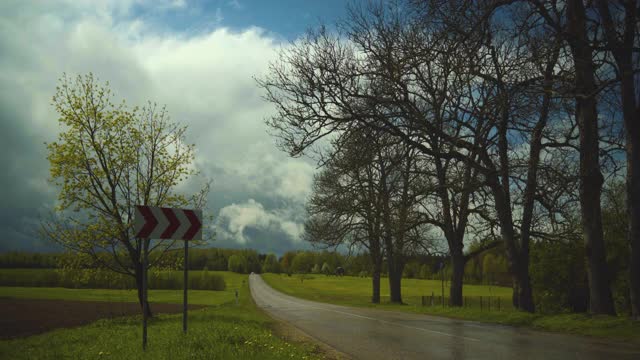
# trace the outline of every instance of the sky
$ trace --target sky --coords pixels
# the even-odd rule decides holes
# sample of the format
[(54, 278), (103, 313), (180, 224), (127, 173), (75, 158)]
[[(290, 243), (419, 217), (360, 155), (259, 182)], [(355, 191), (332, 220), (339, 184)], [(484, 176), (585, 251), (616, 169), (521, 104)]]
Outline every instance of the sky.
[(278, 149), (263, 122), (275, 109), (263, 100), (254, 79), (266, 73), (269, 62), (276, 59), (278, 49), (288, 46), (310, 28), (323, 23), (332, 24), (346, 14), (346, 1), (336, 0), (311, 1), (295, 0), (252, 1), (246, 0), (2, 0), (0, 4), (0, 174), (0, 251), (56, 251), (55, 246), (37, 237), (35, 233), (42, 215), (51, 210), (57, 199), (57, 190), (49, 181), (49, 167), (45, 143), (55, 141), (60, 129), (51, 99), (62, 73), (72, 76), (92, 72), (101, 82), (108, 81), (116, 99), (125, 99), (130, 105), (144, 105), (148, 100), (166, 105), (172, 120), (188, 126), (187, 141), (196, 146), (195, 164), (202, 177), (180, 185), (180, 191), (195, 191), (199, 179), (213, 179), (207, 210), (214, 215), (215, 241), (208, 246), (251, 249), (279, 254), (291, 249), (310, 248), (302, 239), (305, 200), (308, 196), (316, 166), (310, 159), (289, 157)]

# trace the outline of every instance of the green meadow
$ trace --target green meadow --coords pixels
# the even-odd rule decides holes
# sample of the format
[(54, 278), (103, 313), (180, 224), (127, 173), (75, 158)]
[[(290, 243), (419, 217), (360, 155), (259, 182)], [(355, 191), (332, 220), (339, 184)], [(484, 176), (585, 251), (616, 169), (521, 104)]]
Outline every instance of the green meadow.
[[(308, 299), (345, 305), (362, 306), (395, 307), (396, 305), (388, 304), (389, 298), (389, 285), (387, 277), (381, 279), (381, 305), (370, 304), (372, 286), (370, 278), (346, 276), (341, 277), (321, 275), (300, 275), (288, 276), (284, 274), (262, 274), (263, 279), (274, 288), (290, 295)], [(463, 290), (466, 307), (480, 310), (482, 303), (482, 309), (488, 311), (497, 311), (499, 302), (500, 311), (509, 311), (513, 309), (511, 303), (511, 288), (498, 286), (478, 285), (464, 285)], [(434, 307), (442, 307), (442, 282), (438, 280), (410, 279), (402, 279), (402, 290), (403, 302), (410, 306), (400, 305), (401, 308), (414, 308), (418, 304), (422, 309), (422, 298), (424, 295), (427, 306), (431, 304), (431, 298), (433, 294)], [(445, 305), (448, 301), (449, 283), (445, 280), (444, 285)]]
[[(148, 348), (144, 353), (141, 348), (141, 316), (125, 317), (99, 320), (88, 325), (69, 329), (61, 329), (25, 338), (0, 341), (0, 359), (78, 359), (83, 358), (116, 359), (314, 359), (322, 358), (315, 345), (304, 343), (287, 343), (272, 332), (273, 320), (256, 307), (250, 295), (247, 275), (221, 272), (228, 287), (223, 291), (189, 290), (189, 300), (191, 304), (210, 305), (205, 308), (189, 312), (189, 331), (185, 336), (182, 332), (182, 314), (158, 314), (150, 320), (148, 332)], [(115, 301), (136, 301), (135, 291), (125, 290), (50, 288), (39, 287), (0, 287), (0, 297), (23, 298)], [(182, 292), (170, 290), (151, 290), (149, 294), (151, 302), (182, 302)], [(235, 288), (239, 289), (239, 305), (235, 303)]]
[[(371, 278), (365, 278), (346, 276), (342, 277), (319, 275), (300, 275), (288, 276), (284, 274), (262, 274), (263, 279), (273, 288), (290, 295), (310, 300), (349, 306), (366, 307), (389, 310), (429, 314), (461, 319), (528, 327), (548, 331), (600, 337), (633, 342), (640, 344), (640, 323), (623, 316), (592, 316), (588, 314), (532, 314), (514, 310), (511, 304), (511, 288), (485, 285), (464, 285), (465, 307), (455, 308), (446, 306), (449, 289), (445, 281), (445, 307), (441, 304), (439, 296), (442, 292), (442, 282), (436, 280), (402, 279), (403, 304), (389, 304), (388, 278), (381, 278), (381, 304), (371, 304)], [(433, 292), (435, 296), (434, 305), (430, 307), (430, 297)], [(427, 296), (427, 306), (422, 306), (422, 296)], [(500, 298), (500, 310), (496, 305)], [(491, 308), (489, 308), (489, 298), (491, 298)], [(482, 308), (480, 304), (480, 297), (482, 297)]]
[[(83, 301), (133, 302), (137, 302), (137, 291), (133, 289), (95, 289), (51, 287), (0, 286), (0, 297), (34, 299), (76, 300)], [(226, 289), (221, 291), (201, 290), (189, 290), (189, 303), (200, 305), (216, 305), (231, 301), (235, 298), (235, 289), (240, 289), (245, 286), (248, 279), (247, 275), (218, 271), (208, 271), (209, 274), (223, 277), (226, 285)], [(183, 303), (183, 289), (148, 289), (149, 302), (166, 303)], [(32, 275), (39, 276), (43, 273), (55, 270), (49, 269), (1, 269), (0, 274), (20, 274), (20, 276)], [(200, 271), (190, 271), (195, 276), (199, 276)]]
[[(65, 270), (61, 269), (26, 269), (11, 268), (7, 269), (0, 269), (0, 286), (53, 287), (96, 289), (134, 289), (136, 285), (133, 277), (113, 272), (108, 270), (86, 269)], [(188, 274), (189, 280), (189, 288), (196, 290), (224, 290), (226, 285), (223, 271), (195, 271), (191, 270)], [(154, 269), (148, 272), (149, 289), (157, 289), (178, 290), (183, 288), (184, 277), (182, 270), (160, 270)]]

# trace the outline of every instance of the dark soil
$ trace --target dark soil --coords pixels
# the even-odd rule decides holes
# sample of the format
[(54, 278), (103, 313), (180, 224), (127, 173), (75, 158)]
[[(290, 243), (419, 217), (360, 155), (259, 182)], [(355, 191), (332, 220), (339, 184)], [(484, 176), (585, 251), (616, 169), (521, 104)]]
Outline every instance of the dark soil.
[[(16, 299), (0, 298), (0, 339), (6, 339), (29, 336), (46, 332), (59, 328), (66, 328), (80, 326), (100, 319), (142, 314), (138, 303), (95, 302), (91, 301), (46, 300)], [(161, 313), (177, 313), (182, 312), (182, 304), (151, 303), (151, 309), (154, 314)], [(202, 308), (202, 305), (189, 305), (190, 310)]]

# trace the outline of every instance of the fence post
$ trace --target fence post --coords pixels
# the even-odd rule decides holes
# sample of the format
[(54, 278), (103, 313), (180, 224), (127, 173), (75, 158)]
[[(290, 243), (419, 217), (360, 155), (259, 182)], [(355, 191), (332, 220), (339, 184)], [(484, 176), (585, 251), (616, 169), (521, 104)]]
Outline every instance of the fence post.
[(488, 301), (488, 311), (491, 311), (491, 296), (489, 296)]
[(480, 296), (480, 309), (482, 312), (483, 308), (483, 305), (482, 296)]
[(424, 295), (422, 295), (421, 298), (421, 304), (424, 308), (426, 301), (426, 300)]
[(433, 306), (434, 304), (434, 293), (432, 290), (431, 299), (430, 306)]
[(500, 311), (500, 297), (497, 298), (497, 303), (498, 311)]

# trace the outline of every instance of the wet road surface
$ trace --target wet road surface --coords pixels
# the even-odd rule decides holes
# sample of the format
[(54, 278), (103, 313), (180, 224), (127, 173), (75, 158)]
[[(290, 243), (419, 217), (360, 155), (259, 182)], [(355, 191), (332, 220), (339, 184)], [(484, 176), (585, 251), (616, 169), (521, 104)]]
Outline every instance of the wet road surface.
[(356, 359), (574, 359), (586, 360), (597, 359), (640, 359), (640, 347), (621, 343), (576, 336), (547, 333), (499, 325), (457, 320), (432, 316), (371, 309), (346, 307), (304, 300), (286, 295), (273, 289), (265, 283), (259, 275), (251, 274), (250, 279), (251, 293), (257, 304), (274, 317), (288, 322), (315, 338)]

